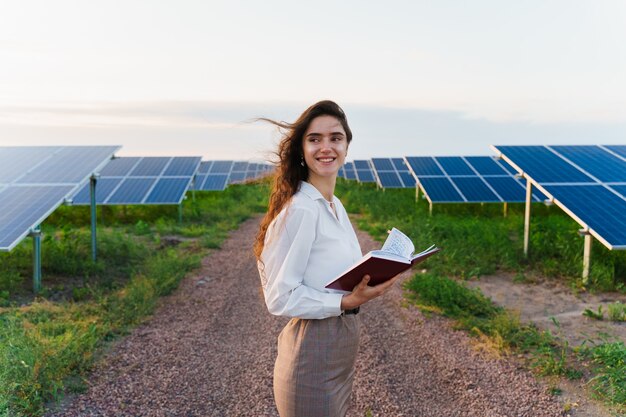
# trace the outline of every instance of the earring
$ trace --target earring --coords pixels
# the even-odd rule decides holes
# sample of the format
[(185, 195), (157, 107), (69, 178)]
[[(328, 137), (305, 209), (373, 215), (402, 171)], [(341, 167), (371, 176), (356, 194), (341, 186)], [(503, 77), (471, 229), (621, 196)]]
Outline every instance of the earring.
[(304, 158), (302, 156), (301, 159), (300, 165), (303, 167), (305, 166)]

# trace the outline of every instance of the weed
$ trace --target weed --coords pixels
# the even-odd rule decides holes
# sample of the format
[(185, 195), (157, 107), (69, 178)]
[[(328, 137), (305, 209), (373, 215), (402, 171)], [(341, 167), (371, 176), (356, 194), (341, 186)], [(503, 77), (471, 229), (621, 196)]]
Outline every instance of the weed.
[(602, 310), (602, 305), (600, 305), (597, 310), (598, 311), (592, 311), (594, 310), (588, 308), (584, 310), (583, 315), (584, 316), (592, 319), (599, 320), (603, 320), (604, 318), (604, 314)]
[(607, 306), (609, 320), (618, 322), (622, 322), (626, 321), (626, 305), (622, 303), (618, 301)]

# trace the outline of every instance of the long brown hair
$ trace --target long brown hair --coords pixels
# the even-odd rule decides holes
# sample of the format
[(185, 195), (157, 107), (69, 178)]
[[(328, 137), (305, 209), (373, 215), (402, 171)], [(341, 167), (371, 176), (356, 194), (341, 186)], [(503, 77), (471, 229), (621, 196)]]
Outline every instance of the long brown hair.
[(314, 118), (325, 115), (334, 117), (340, 122), (346, 134), (348, 145), (352, 139), (352, 133), (348, 125), (345, 113), (334, 101), (325, 100), (314, 104), (304, 111), (294, 123), (280, 122), (264, 118), (259, 118), (280, 127), (283, 137), (279, 143), (276, 154), (278, 161), (272, 189), (269, 200), (268, 210), (261, 223), (254, 246), (255, 257), (259, 260), (262, 252), (268, 227), (289, 201), (294, 194), (298, 191), (299, 183), (308, 179), (308, 167), (301, 165), (303, 150), (303, 136)]

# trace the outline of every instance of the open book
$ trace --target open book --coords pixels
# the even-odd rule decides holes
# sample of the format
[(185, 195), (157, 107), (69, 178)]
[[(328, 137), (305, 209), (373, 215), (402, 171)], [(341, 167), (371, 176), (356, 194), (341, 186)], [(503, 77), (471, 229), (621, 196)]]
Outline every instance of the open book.
[(377, 285), (390, 279), (402, 272), (423, 261), (441, 250), (433, 245), (420, 253), (414, 254), (415, 247), (410, 239), (403, 233), (394, 227), (390, 232), (381, 250), (371, 251), (338, 277), (329, 282), (325, 287), (339, 290), (350, 291), (361, 281), (364, 275), (370, 275), (370, 280), (368, 285), (373, 286)]

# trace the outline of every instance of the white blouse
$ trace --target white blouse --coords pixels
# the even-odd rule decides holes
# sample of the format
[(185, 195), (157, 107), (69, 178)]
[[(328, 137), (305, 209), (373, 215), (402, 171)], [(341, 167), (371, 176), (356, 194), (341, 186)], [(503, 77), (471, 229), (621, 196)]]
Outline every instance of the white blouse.
[(275, 315), (311, 319), (320, 319), (341, 315), (341, 296), (347, 292), (323, 288), (326, 284), (343, 272), (362, 257), (361, 249), (345, 209), (338, 198), (333, 196), (337, 217), (333, 211), (330, 204), (313, 185), (301, 181), (299, 190), (268, 227), (264, 246), (258, 266), (267, 307), (270, 313)]

